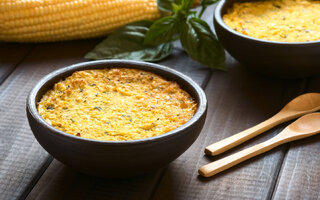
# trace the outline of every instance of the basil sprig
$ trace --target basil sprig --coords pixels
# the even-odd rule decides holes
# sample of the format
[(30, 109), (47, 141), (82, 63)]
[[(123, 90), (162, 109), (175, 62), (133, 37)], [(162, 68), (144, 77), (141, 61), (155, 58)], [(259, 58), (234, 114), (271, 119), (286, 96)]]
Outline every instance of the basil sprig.
[(173, 47), (172, 43), (162, 43), (156, 46), (144, 44), (145, 35), (149, 28), (154, 22), (145, 20), (142, 21), (131, 23), (119, 28), (112, 34), (95, 47), (92, 51), (88, 52), (85, 56), (86, 59), (98, 60), (103, 59), (124, 59), (146, 61), (152, 62), (161, 60), (170, 55)]
[(88, 59), (126, 59), (146, 61), (152, 62), (162, 60), (171, 54), (173, 45), (172, 42), (179, 39), (184, 49), (191, 58), (206, 66), (216, 69), (225, 70), (225, 53), (222, 47), (206, 22), (201, 19), (202, 14), (208, 6), (217, 2), (217, 0), (202, 0), (200, 5), (202, 7), (199, 13), (191, 8), (192, 0), (157, 0), (159, 9), (165, 16), (154, 22), (144, 20), (139, 22), (130, 23), (118, 29), (106, 39), (99, 44), (90, 52), (84, 57)]
[(182, 45), (184, 49), (188, 54), (191, 58), (209, 67), (221, 70), (225, 70), (225, 53), (207, 23), (201, 19), (196, 17), (192, 17), (184, 22), (182, 22), (182, 29), (180, 35), (180, 40)]

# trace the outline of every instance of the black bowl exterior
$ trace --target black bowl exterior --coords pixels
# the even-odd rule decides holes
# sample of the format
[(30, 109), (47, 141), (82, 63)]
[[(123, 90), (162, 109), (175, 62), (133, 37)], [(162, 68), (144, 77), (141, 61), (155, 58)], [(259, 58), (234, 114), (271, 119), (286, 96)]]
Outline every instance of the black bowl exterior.
[(285, 77), (302, 77), (320, 74), (320, 41), (292, 43), (278, 42), (268, 41), (250, 37), (233, 30), (223, 22), (222, 17), (233, 4), (234, 2), (238, 2), (241, 0), (221, 0), (217, 6), (214, 15), (214, 25), (217, 36), (219, 40), (226, 50), (236, 59), (247, 67), (255, 71), (261, 72), (272, 76)]
[[(63, 163), (77, 170), (94, 175), (109, 177), (129, 177), (147, 173), (165, 166), (182, 154), (197, 138), (204, 124), (206, 116), (207, 104), (206, 98), (202, 89), (195, 83), (191, 79), (176, 71), (159, 65), (133, 61), (121, 61), (111, 60), (109, 61), (101, 61), (82, 63), (53, 72), (41, 80), (30, 93), (27, 103), (27, 114), (30, 126), (36, 138), (43, 148), (47, 151), (54, 157)], [(45, 122), (36, 111), (36, 104), (45, 92), (52, 87), (54, 83), (72, 74), (72, 72), (79, 70), (99, 68), (107, 68), (109, 67), (120, 67), (135, 68), (153, 72), (162, 76), (169, 80), (176, 81), (184, 90), (188, 91), (190, 95), (194, 97), (198, 103), (198, 109), (194, 117), (185, 124), (174, 130), (159, 136), (140, 140), (124, 141), (101, 141), (82, 138), (65, 133), (54, 128)]]

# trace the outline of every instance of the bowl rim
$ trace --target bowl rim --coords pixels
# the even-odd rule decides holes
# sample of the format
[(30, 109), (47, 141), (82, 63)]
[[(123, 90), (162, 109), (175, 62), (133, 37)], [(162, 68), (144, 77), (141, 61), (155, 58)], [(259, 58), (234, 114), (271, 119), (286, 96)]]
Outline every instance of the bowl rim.
[[(103, 60), (83, 62), (66, 66), (53, 71), (41, 78), (31, 90), (27, 98), (27, 110), (35, 121), (37, 121), (38, 125), (50, 130), (50, 134), (54, 134), (60, 136), (80, 142), (99, 144), (118, 145), (128, 145), (144, 143), (148, 143), (166, 140), (173, 136), (190, 127), (195, 125), (196, 122), (206, 113), (207, 107), (207, 101), (206, 96), (202, 88), (195, 82), (192, 79), (180, 72), (171, 68), (161, 65), (157, 64), (139, 61), (129, 60), (115, 60)], [(97, 65), (101, 65), (105, 64), (142, 65), (154, 69), (156, 69), (180, 78), (186, 83), (194, 89), (199, 98), (197, 110), (193, 117), (188, 121), (184, 124), (175, 129), (163, 134), (156, 136), (142, 139), (134, 140), (116, 141), (100, 140), (78, 137), (57, 129), (46, 122), (40, 115), (37, 110), (36, 103), (36, 98), (38, 93), (42, 87), (44, 87), (47, 82), (63, 74), (68, 72), (72, 73), (78, 69), (81, 70), (86, 70), (78, 68), (90, 68), (95, 69), (94, 66)], [(165, 78), (167, 78), (163, 75), (159, 75)], [(156, 74), (157, 72), (150, 71)]]
[(320, 45), (320, 40), (311, 41), (303, 42), (286, 42), (274, 41), (256, 38), (242, 34), (234, 30), (226, 24), (224, 22), (221, 15), (221, 11), (227, 0), (220, 0), (220, 1), (217, 5), (214, 12), (214, 21), (216, 22), (227, 31), (230, 33), (235, 35), (239, 37), (245, 38), (245, 39), (254, 41), (258, 43), (267, 44), (277, 45), (286, 46), (292, 47), (293, 46)]

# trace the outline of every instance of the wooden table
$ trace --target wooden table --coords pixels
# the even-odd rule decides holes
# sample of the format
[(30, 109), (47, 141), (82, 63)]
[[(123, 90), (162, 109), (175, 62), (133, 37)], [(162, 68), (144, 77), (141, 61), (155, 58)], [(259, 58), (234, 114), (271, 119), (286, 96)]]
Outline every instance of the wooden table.
[[(206, 123), (200, 135), (194, 144), (182, 155), (166, 168), (139, 178), (121, 180), (98, 178), (76, 172), (51, 157), (37, 142), (30, 129), (26, 118), (25, 107), (27, 94), (39, 79), (53, 70), (72, 64), (83, 61), (85, 53), (92, 49), (101, 39), (88, 40), (39, 44), (28, 44), (0, 43), (0, 199), (135, 199), (141, 200), (146, 199), (290, 199), (320, 199), (320, 135), (283, 145), (271, 151), (243, 163), (211, 178), (205, 178), (199, 177), (197, 171), (200, 166), (268, 139), (283, 129), (286, 124), (281, 125), (267, 132), (220, 156), (214, 157), (206, 157), (203, 152), (204, 148), (208, 145), (252, 126), (266, 119), (274, 114), (291, 99), (304, 92), (320, 92), (320, 77), (291, 80), (282, 80), (263, 77), (248, 71), (230, 56), (227, 57), (228, 72), (224, 72), (211, 70), (191, 60), (178, 45), (175, 49), (173, 55), (159, 63), (185, 73), (205, 89), (209, 104)], [(212, 25), (211, 14), (206, 14), (207, 21)]]

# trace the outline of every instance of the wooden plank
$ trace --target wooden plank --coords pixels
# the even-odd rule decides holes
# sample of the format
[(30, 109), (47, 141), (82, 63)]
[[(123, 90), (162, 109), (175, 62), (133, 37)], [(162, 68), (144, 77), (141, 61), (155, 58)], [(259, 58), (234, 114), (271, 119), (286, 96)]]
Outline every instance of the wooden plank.
[(27, 44), (7, 43), (0, 42), (0, 53), (1, 51), (0, 58), (0, 85), (15, 68), (26, 56), (31, 50), (34, 46), (34, 45)]
[[(53, 199), (62, 199), (60, 198), (70, 199), (137, 199), (141, 200), (150, 198), (154, 189), (160, 178), (163, 170), (160, 170), (154, 173), (141, 177), (123, 180), (105, 179), (93, 177), (73, 171), (69, 169), (61, 163), (55, 160), (49, 167), (40, 179), (28, 196), (27, 199), (44, 199), (48, 200)], [(169, 58), (159, 63), (182, 72), (190, 77), (199, 84), (203, 86), (205, 85), (211, 74), (211, 70), (201, 65), (187, 57), (185, 53), (181, 51), (182, 50), (178, 48), (174, 50), (173, 55)]]
[(153, 173), (149, 175), (137, 178), (117, 180), (117, 179), (110, 180), (102, 178), (99, 178), (79, 173), (67, 167), (58, 161), (54, 160), (36, 185), (26, 199), (28, 200), (39, 199), (44, 199), (48, 200), (53, 199), (138, 199), (143, 199), (151, 195), (154, 186), (157, 182), (160, 176), (161, 170), (156, 173)]
[(0, 87), (0, 178), (0, 199), (12, 199), (23, 198), (28, 192), (29, 187), (38, 179), (39, 174), (47, 165), (52, 160), (36, 141), (32, 134), (28, 124), (25, 112), (25, 105), (27, 94), (37, 81), (46, 74), (57, 68), (70, 64), (78, 62), (83, 60), (83, 55), (95, 45), (96, 41), (80, 41), (64, 43), (57, 43), (38, 45)]
[[(298, 141), (293, 142), (290, 144), (288, 152), (285, 158), (279, 178), (274, 192), (273, 199), (320, 199), (320, 134), (315, 136)], [(313, 79), (309, 82), (307, 92), (320, 92), (320, 77)]]
[(255, 74), (248, 73), (237, 64), (233, 59), (229, 58), (228, 66), (230, 66), (228, 73), (218, 72), (213, 74), (206, 88), (206, 92), (209, 104), (209, 108), (205, 126), (200, 136), (194, 144), (180, 157), (170, 165), (154, 194), (153, 199), (235, 199), (265, 199), (270, 198), (285, 152), (286, 147), (282, 146), (262, 155), (247, 161), (215, 176), (210, 178), (199, 177), (197, 171), (199, 167), (210, 162), (260, 142), (264, 141), (278, 133), (282, 129), (283, 125), (276, 128), (222, 155), (215, 157), (205, 157), (203, 151), (207, 145), (217, 141), (250, 127), (266, 119), (274, 114), (286, 103), (292, 98), (301, 93), (304, 86), (303, 81), (283, 81), (260, 77)]

